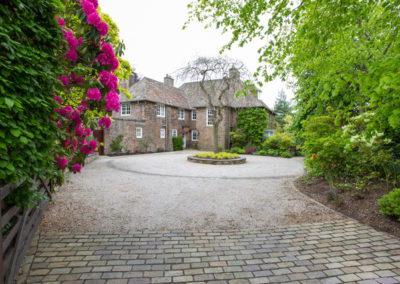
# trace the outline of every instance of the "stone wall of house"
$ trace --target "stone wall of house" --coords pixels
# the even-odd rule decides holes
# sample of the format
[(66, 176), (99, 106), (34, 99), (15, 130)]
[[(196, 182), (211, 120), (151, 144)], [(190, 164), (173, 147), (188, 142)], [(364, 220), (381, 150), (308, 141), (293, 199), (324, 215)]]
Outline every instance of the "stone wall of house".
[[(109, 144), (120, 134), (124, 135), (122, 144), (126, 152), (141, 152), (162, 150), (163, 151), (172, 151), (172, 130), (176, 129), (179, 137), (186, 134), (186, 144), (188, 149), (194, 146), (191, 140), (191, 130), (195, 128), (195, 122), (191, 122), (191, 110), (185, 110), (185, 120), (178, 120), (178, 108), (170, 106), (165, 106), (165, 117), (158, 117), (156, 111), (156, 103), (148, 102), (131, 102), (131, 114), (122, 116), (121, 112), (113, 114), (114, 121), (110, 129), (105, 131), (104, 143), (105, 145), (105, 154), (110, 154), (112, 151)], [(136, 138), (136, 127), (142, 127), (142, 138)], [(161, 138), (161, 128), (165, 128), (165, 138)]]
[[(199, 132), (199, 136), (198, 149), (201, 150), (205, 150), (209, 151), (213, 150), (213, 126), (207, 126), (206, 123), (207, 108), (197, 108), (197, 115), (196, 128)], [(225, 108), (223, 111), (223, 120), (220, 122), (219, 127), (218, 135), (219, 145), (222, 149), (227, 149), (229, 146), (230, 114), (229, 108)]]

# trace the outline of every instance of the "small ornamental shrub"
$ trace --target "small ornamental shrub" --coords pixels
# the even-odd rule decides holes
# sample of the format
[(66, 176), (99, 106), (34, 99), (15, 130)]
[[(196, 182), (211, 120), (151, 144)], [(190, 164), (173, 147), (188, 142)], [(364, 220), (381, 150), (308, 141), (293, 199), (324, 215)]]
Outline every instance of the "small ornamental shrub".
[(237, 153), (242, 149), (239, 147), (232, 147), (230, 151), (232, 153)]
[(230, 134), (230, 140), (233, 147), (237, 147), (239, 148), (244, 146), (248, 144), (245, 133), (240, 129), (236, 129), (235, 131), (231, 131)]
[(176, 136), (172, 137), (173, 146), (173, 150), (176, 151), (183, 150), (183, 138), (179, 136)]
[(291, 136), (285, 133), (276, 133), (276, 134), (266, 139), (262, 146), (263, 150), (267, 151), (267, 154), (269, 150), (274, 150), (273, 154), (274, 153), (275, 153), (279, 154), (275, 156), (280, 156), (282, 152), (287, 152), (291, 153), (295, 148), (295, 144), (294, 137)]
[(252, 154), (257, 151), (256, 147), (247, 147), (245, 151), (246, 154)]
[(378, 201), (378, 203), (380, 207), (380, 214), (385, 215), (396, 217), (399, 222), (400, 220), (400, 188), (394, 188), (392, 191), (387, 194), (383, 195)]
[(283, 152), (282, 153), (281, 151), (280, 156), (284, 158), (289, 158), (293, 157), (293, 154), (289, 152), (285, 151)]
[(206, 153), (199, 153), (195, 154), (195, 156), (200, 158), (217, 159), (221, 160), (224, 159), (232, 159), (239, 158), (239, 155), (235, 153), (219, 152), (220, 153), (208, 152)]
[(238, 154), (245, 154), (246, 152), (246, 150), (244, 149), (240, 149), (239, 151), (238, 149)]
[(262, 150), (261, 150), (257, 153), (260, 155), (266, 155), (266, 151)]
[(110, 147), (113, 152), (117, 152), (118, 153), (122, 151), (122, 144), (121, 144), (123, 139), (123, 135), (119, 135), (110, 143)]

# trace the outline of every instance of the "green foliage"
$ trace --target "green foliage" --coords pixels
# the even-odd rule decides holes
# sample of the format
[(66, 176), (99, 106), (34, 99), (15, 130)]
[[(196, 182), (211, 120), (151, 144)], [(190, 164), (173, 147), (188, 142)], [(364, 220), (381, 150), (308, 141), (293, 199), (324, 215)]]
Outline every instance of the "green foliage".
[(173, 150), (176, 151), (183, 150), (183, 138), (179, 136), (176, 136), (172, 137), (173, 146)]
[(36, 174), (45, 179), (51, 176), (54, 158), (52, 152), (56, 139), (57, 127), (50, 117), (54, 115), (55, 104), (50, 94), (57, 92), (55, 87), (58, 83), (56, 78), (60, 75), (62, 70), (54, 54), (61, 44), (62, 34), (54, 17), (63, 8), (58, 0), (40, 0), (36, 1), (22, 0), (10, 0), (0, 5), (0, 124), (0, 183), (12, 183), (30, 181), (32, 176)]
[(46, 195), (39, 193), (36, 186), (32, 186), (30, 182), (24, 182), (10, 193), (6, 198), (5, 200), (8, 204), (12, 204), (24, 209), (28, 209), (38, 205), (42, 200), (48, 200), (48, 197)]
[(238, 152), (238, 154), (245, 154), (246, 152), (246, 150), (244, 149), (239, 149)]
[(395, 161), (390, 149), (386, 145), (390, 143), (390, 140), (384, 137), (383, 133), (379, 133), (372, 129), (368, 128), (369, 122), (374, 113), (364, 113), (356, 117), (351, 118), (345, 126), (336, 126), (334, 116), (317, 116), (304, 123), (304, 131), (303, 135), (305, 138), (304, 149), (306, 157), (306, 168), (309, 173), (314, 176), (337, 177), (344, 177), (370, 179), (379, 178), (383, 177), (389, 179), (391, 178), (396, 179), (396, 171), (390, 171), (389, 169), (395, 169)]
[(266, 155), (267, 154), (266, 151), (262, 150), (258, 151), (258, 154), (261, 155)]
[(292, 152), (294, 151), (295, 147), (294, 138), (288, 134), (284, 133), (276, 133), (272, 136), (268, 137), (262, 145), (263, 150), (270, 155), (277, 156), (287, 157), (291, 157), (293, 156)]
[(122, 151), (122, 144), (121, 144), (123, 139), (123, 135), (118, 135), (110, 144), (110, 148), (111, 148), (113, 152), (117, 152), (118, 153)]
[(399, 222), (400, 220), (400, 188), (394, 188), (392, 191), (387, 194), (383, 195), (378, 201), (378, 203), (380, 207), (380, 214), (385, 215), (392, 216), (396, 217)]
[(285, 92), (282, 90), (280, 90), (277, 98), (274, 105), (274, 112), (276, 113), (275, 117), (275, 121), (282, 127), (284, 126), (285, 122), (285, 117), (292, 114), (292, 108), (291, 104), (287, 99)]
[(231, 140), (233, 146), (238, 146), (243, 147), (247, 145), (252, 145), (259, 146), (262, 142), (265, 134), (265, 130), (268, 125), (268, 118), (269, 116), (267, 110), (263, 108), (250, 108), (248, 109), (242, 109), (238, 111), (237, 120), (237, 130), (231, 133)]
[[(400, 159), (400, 68), (400, 38), (398, 34), (400, 24), (398, 1), (393, 0), (371, 1), (352, 0), (344, 1), (323, 0), (319, 1), (305, 1), (263, 0), (245, 1), (237, 0), (227, 1), (193, 0), (189, 6), (189, 22), (196, 20), (229, 32), (233, 36), (223, 49), (228, 49), (236, 42), (240, 47), (255, 39), (264, 41), (258, 52), (260, 65), (256, 73), (268, 81), (278, 77), (284, 80), (290, 78), (296, 86), (296, 110), (293, 121), (293, 128), (298, 141), (304, 138), (308, 169), (317, 171), (317, 164), (333, 162), (341, 164), (333, 172), (347, 176), (367, 175), (371, 177), (382, 172), (388, 163), (396, 165)], [(366, 112), (375, 114), (364, 125), (361, 136), (350, 141), (351, 137), (342, 127), (351, 122), (351, 118), (356, 117)], [(313, 133), (306, 129), (308, 123), (319, 124), (327, 129), (313, 128), (318, 133)], [(310, 160), (311, 149), (319, 154), (315, 161)], [(323, 122), (327, 117), (331, 120), (328, 124)], [(336, 112), (327, 111), (329, 107)], [(387, 138), (390, 142), (382, 144)]]
[(231, 153), (240, 153), (238, 152), (242, 149), (239, 147), (232, 147), (230, 150)]

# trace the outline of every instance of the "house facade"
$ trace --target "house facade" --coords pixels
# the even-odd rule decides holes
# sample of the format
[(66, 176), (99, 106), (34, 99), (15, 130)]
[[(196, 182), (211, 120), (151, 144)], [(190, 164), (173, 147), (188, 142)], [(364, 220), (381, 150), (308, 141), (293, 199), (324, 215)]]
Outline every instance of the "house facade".
[[(135, 83), (131, 80), (122, 81), (121, 86), (128, 89), (133, 98), (129, 99), (124, 95), (120, 95), (121, 108), (118, 113), (114, 112), (112, 118), (114, 120), (109, 130), (104, 130), (104, 154), (113, 152), (110, 146), (113, 140), (122, 135), (123, 152), (171, 151), (173, 149), (172, 142), (172, 136), (183, 136), (184, 148), (204, 150), (211, 150), (213, 146), (213, 132), (212, 113), (208, 107), (208, 104), (198, 82), (185, 83), (179, 88), (175, 87), (173, 78), (167, 75), (162, 83), (146, 77)], [(260, 107), (266, 109), (270, 115), (270, 124), (269, 128), (273, 128), (274, 114), (261, 100), (252, 95), (236, 98), (235, 94), (242, 86), (239, 81), (227, 92), (223, 106), (213, 102), (215, 106), (222, 108), (222, 120), (219, 125), (219, 144), (222, 149), (229, 149), (230, 139), (229, 133), (236, 124), (236, 113), (240, 108)]]

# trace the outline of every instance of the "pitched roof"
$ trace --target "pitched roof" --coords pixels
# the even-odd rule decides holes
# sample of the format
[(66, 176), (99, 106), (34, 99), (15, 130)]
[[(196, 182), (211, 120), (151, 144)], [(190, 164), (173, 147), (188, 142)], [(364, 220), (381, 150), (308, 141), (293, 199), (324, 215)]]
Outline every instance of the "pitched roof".
[[(194, 82), (184, 83), (181, 87), (177, 88), (149, 78), (145, 77), (129, 88), (129, 93), (132, 95), (132, 99), (128, 99), (125, 95), (121, 94), (120, 99), (121, 102), (135, 101), (147, 101), (188, 109), (204, 107), (208, 107), (208, 101), (205, 93), (201, 90), (199, 82)], [(267, 109), (268, 111), (273, 112), (265, 103), (260, 100), (254, 94), (243, 95), (236, 97), (237, 91), (243, 88), (243, 83), (238, 81), (231, 86), (222, 100), (222, 105), (234, 108), (262, 107)], [(220, 79), (218, 80), (210, 80), (205, 82), (205, 85), (208, 90), (217, 90), (216, 92), (211, 91), (213, 104), (219, 107), (218, 95), (224, 86), (224, 81)]]
[[(222, 105), (227, 106), (235, 108), (261, 107), (265, 108), (271, 112), (273, 112), (264, 102), (257, 98), (257, 96), (249, 92), (246, 96), (242, 95), (236, 97), (236, 93), (244, 87), (242, 81), (238, 81), (231, 84), (229, 89), (221, 100), (222, 100)], [(200, 82), (191, 82), (189, 83), (185, 83), (180, 87), (185, 93), (187, 95), (191, 105), (193, 108), (204, 107), (208, 106), (208, 101), (207, 96), (200, 86)], [(210, 91), (211, 98), (213, 105), (217, 106), (221, 105), (218, 99), (218, 96), (224, 88), (225, 84), (223, 80), (219, 79), (220, 80), (210, 80), (205, 82), (205, 87), (207, 91)]]
[(188, 101), (185, 93), (180, 89), (176, 88), (146, 77), (144, 78), (129, 88), (129, 92), (132, 96), (132, 99), (128, 99), (125, 95), (120, 95), (120, 102), (137, 101), (149, 101), (162, 104), (169, 105), (181, 108), (192, 109)]

